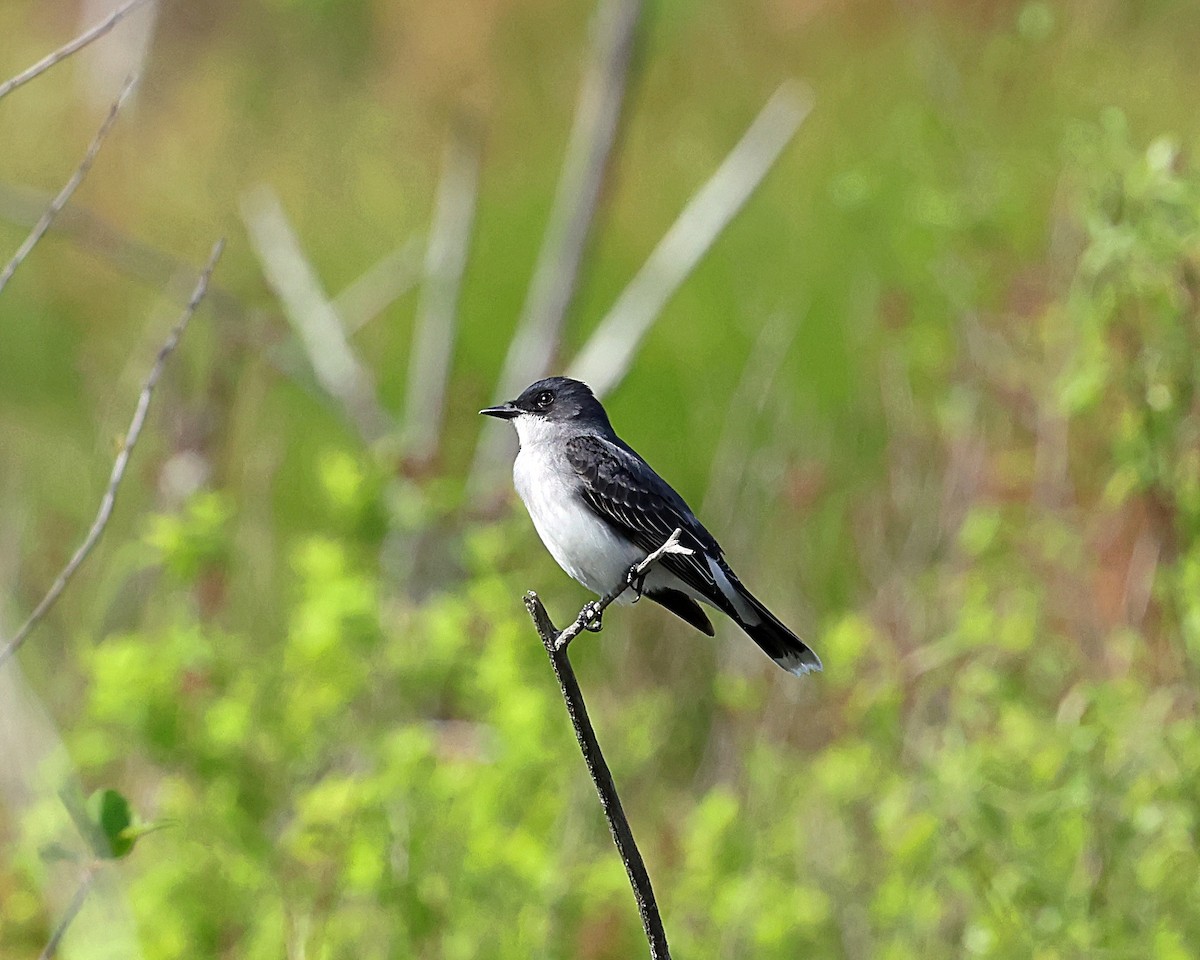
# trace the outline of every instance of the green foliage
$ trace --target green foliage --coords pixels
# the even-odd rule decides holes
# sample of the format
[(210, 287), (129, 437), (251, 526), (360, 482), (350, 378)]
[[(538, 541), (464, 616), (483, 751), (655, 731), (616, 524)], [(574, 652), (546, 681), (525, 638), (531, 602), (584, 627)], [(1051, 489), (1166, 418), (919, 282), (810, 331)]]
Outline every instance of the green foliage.
[[(898, 13), (895, 4), (854, 4), (805, 19), (795, 6), (679, 3), (651, 26), (633, 114), (566, 339), (579, 341), (782, 74), (812, 75), (819, 103), (798, 141), (666, 312), (611, 406), (626, 433), (698, 507), (722, 424), (745, 425), (752, 440), (710, 522), (748, 582), (822, 653), (827, 671), (802, 683), (780, 674), (733, 630), (709, 643), (640, 605), (575, 643), (572, 655), (680, 958), (1184, 958), (1200, 943), (1200, 736), (1195, 691), (1200, 661), (1199, 175), (1191, 159), (1197, 136), (1189, 7), (1175, 0), (1101, 19), (1045, 2)], [(513, 19), (486, 64), (496, 95), (441, 462), (408, 476), (262, 361), (261, 333), (284, 337), (284, 324), (259, 309), (257, 271), (232, 248), (219, 279), (246, 316), (197, 324), (153, 411), (178, 410), (211, 484), (175, 509), (154, 499), (152, 444), (142, 449), (105, 544), (134, 542), (134, 561), (82, 572), (24, 658), (37, 667), (82, 783), (116, 785), (69, 804), (92, 853), (116, 858), (146, 958), (629, 958), (645, 951), (634, 908), (541, 648), (519, 600), (537, 587), (561, 620), (584, 599), (549, 563), (522, 515), (480, 520), (461, 493), (487, 381), (520, 308), (568, 123), (583, 19)], [(350, 4), (316, 0), (271, 0), (240, 11), (253, 28), (210, 39), (215, 50), (126, 135), (163, 170), (96, 188), (126, 224), (182, 225), (179, 250), (251, 181), (275, 182), (331, 295), (426, 218), (444, 134), (412, 119), (417, 86), (440, 117), (444, 65), (432, 52), (497, 13), (419, 18), (416, 5)], [(6, 294), (29, 321), (0, 325), (0, 421), (13, 462), (46, 483), (10, 514), (31, 519), (29, 584), (91, 518), (87, 470), (71, 471), (98, 433), (91, 408), (108, 409), (127, 337), (112, 318), (138, 315), (79, 258), (39, 276), (35, 257)], [(29, 850), (0, 865), (0, 954), (37, 955), (49, 927)], [(411, 303), (354, 335), (388, 406), (403, 396)], [(772, 382), (740, 369), (766, 315), (805, 317)], [(213, 203), (193, 219), (164, 204), (166, 194)], [(14, 143), (0, 163), (43, 170)], [(403, 73), (382, 55), (392, 40), (402, 48)]]
[(153, 669), (132, 679), (139, 693), (135, 710), (117, 710), (113, 683), (130, 662), (111, 646), (98, 659), (88, 730), (101, 730), (122, 753), (129, 742), (142, 744), (149, 760), (167, 770), (159, 812), (181, 825), (140, 856), (135, 892), (144, 934), (156, 953), (184, 943), (205, 954), (233, 935), (249, 957), (280, 955), (298, 929), (312, 930), (311, 948), (323, 955), (507, 956), (539, 951), (558, 927), (559, 949), (569, 953), (571, 919), (583, 911), (585, 890), (596, 894), (594, 870), (610, 875), (602, 902), (624, 905), (623, 874), (610, 866), (598, 823), (581, 829), (562, 797), (588, 802), (555, 689), (546, 683), (544, 655), (529, 634), (513, 583), (480, 572), (466, 597), (440, 596), (392, 626), (399, 641), (384, 647), (373, 579), (350, 564), (340, 543), (313, 537), (295, 551), (297, 588), (289, 630), (272, 651), (246, 652), (232, 637), (155, 643), (153, 655), (135, 639), (125, 639)]
[(1109, 110), (1099, 131), (1080, 131), (1078, 149), (1094, 166), (1082, 211), (1087, 243), (1066, 309), (1076, 335), (1071, 361), (1060, 392), (1064, 406), (1071, 414), (1100, 413), (1114, 468), (1107, 480), (1109, 498), (1117, 503), (1134, 493), (1148, 493), (1164, 502), (1189, 539), (1200, 533), (1200, 424), (1191, 414), (1200, 374), (1200, 181), (1173, 140), (1161, 137), (1141, 153), (1131, 145), (1125, 117)]
[(96, 792), (89, 800), (87, 807), (92, 823), (98, 827), (109, 857), (116, 859), (126, 856), (133, 848), (134, 838), (129, 834), (134, 824), (128, 801), (117, 791), (109, 789)]
[[(85, 842), (92, 857), (102, 860), (125, 858), (133, 849), (137, 839), (156, 827), (136, 824), (129, 802), (121, 793), (112, 789), (96, 790), (85, 802), (68, 790), (61, 791), (60, 797), (78, 832)], [(50, 844), (42, 851), (46, 859), (63, 859), (71, 861), (77, 859), (73, 853), (57, 844)]]
[(177, 577), (186, 581), (194, 579), (203, 571), (220, 565), (227, 559), (229, 547), (228, 532), (233, 516), (233, 509), (228, 499), (214, 493), (204, 493), (190, 500), (180, 516), (160, 515), (153, 518), (144, 540), (157, 554), (162, 565)]

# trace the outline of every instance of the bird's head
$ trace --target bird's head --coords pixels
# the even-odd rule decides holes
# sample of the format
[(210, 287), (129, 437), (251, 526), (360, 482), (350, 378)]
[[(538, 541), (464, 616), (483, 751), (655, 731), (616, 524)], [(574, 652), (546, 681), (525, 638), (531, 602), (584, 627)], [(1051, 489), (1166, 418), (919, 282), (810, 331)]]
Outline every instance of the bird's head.
[(524, 390), (515, 400), (481, 410), (481, 414), (512, 420), (523, 443), (555, 429), (555, 425), (580, 433), (610, 433), (612, 429), (603, 407), (586, 384), (580, 381), (564, 377), (552, 377), (537, 381)]

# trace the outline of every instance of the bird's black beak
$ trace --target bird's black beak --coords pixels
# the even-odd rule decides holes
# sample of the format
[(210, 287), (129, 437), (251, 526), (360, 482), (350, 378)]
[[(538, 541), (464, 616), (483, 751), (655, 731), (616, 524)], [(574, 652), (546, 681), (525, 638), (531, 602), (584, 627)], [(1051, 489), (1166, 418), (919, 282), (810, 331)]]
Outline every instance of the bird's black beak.
[(506, 402), (500, 405), (484, 408), (478, 412), (482, 415), (486, 415), (504, 419), (512, 419), (518, 416), (522, 412), (511, 402)]

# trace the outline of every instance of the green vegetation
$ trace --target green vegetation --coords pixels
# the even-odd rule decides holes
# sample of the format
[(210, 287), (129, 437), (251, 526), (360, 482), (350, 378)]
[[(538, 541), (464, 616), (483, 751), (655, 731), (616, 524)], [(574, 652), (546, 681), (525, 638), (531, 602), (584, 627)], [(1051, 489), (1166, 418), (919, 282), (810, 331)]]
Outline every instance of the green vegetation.
[[(1195, 64), (1200, 14), (1188, 0), (902, 5), (867, 0), (854, 5), (657, 3), (652, 11), (624, 142), (566, 339), (574, 350), (781, 78), (806, 77), (818, 106), (772, 175), (665, 312), (610, 405), (616, 424), (702, 511), (745, 579), (822, 654), (827, 671), (802, 683), (779, 672), (733, 629), (709, 641), (644, 606), (614, 611), (571, 650), (679, 958), (1191, 958), (1200, 945), (1200, 166)], [(55, 782), (31, 809), (0, 808), (0, 956), (37, 956), (55, 923), (42, 882), (80, 869), (51, 848), (79, 823), (110, 882), (93, 893), (77, 930), (104, 930), (103, 895), (127, 898), (145, 958), (631, 958), (645, 951), (636, 912), (521, 594), (536, 587), (560, 622), (585, 599), (545, 555), (522, 511), (482, 512), (462, 495), (479, 419), (521, 304), (567, 133), (586, 30), (582, 11), (556, 4), (471, 4), (437, 17), (420, 4), (295, 2), (213, 5), (191, 22), (169, 4), (137, 111), (123, 117), (78, 200), (133, 236), (197, 264), (220, 231), (232, 239), (216, 278), (236, 308), (205, 307), (173, 361), (107, 539), (21, 656), (21, 667), (63, 734), (83, 799), (64, 805)], [(334, 293), (427, 222), (450, 115), (464, 101), (487, 120), (487, 146), (443, 451), (433, 469), (406, 472), (364, 445), (311, 388), (271, 363), (287, 333), (238, 225), (237, 196), (259, 181), (275, 184), (322, 279)], [(0, 299), (0, 544), (6, 543), (3, 637), (39, 597), (90, 521), (143, 372), (161, 339), (163, 295), (61, 235), (42, 244)], [(0, 181), (57, 189), (78, 158), (84, 128), (68, 64), (0, 102)], [(355, 336), (389, 410), (401, 405), (415, 302), (408, 296)], [(44, 53), (63, 24), (38, 23), (30, 1), (0, 9), (4, 77)], [(203, 466), (197, 488), (175, 481), (182, 456)], [(729, 422), (750, 424), (746, 452), (729, 440)], [(67, 935), (80, 957), (109, 955)], [(6, 251), (24, 232), (0, 225)]]

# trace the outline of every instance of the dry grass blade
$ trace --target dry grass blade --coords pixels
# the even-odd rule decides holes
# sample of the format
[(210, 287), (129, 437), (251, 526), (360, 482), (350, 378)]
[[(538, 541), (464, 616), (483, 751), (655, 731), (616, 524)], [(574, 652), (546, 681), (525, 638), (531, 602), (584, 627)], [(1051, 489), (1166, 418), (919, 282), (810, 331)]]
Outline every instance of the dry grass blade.
[(0, 667), (13, 656), (57, 601), (68, 584), (99, 541), (110, 519), (118, 490), (124, 478), (131, 455), (140, 437), (154, 392), (168, 359), (178, 344), (191, 318), (206, 294), (209, 282), (224, 247), (224, 239), (215, 244), (209, 259), (198, 279), (190, 300), (162, 346), (140, 392), (134, 414), (114, 464), (96, 516), (87, 535), (37, 606), (10, 641), (0, 649)]
[(733, 518), (740, 515), (739, 505), (751, 485), (746, 482), (751, 474), (750, 465), (753, 459), (753, 426), (760, 417), (767, 399), (775, 395), (774, 387), (801, 325), (801, 319), (786, 313), (776, 313), (764, 323), (751, 350), (741, 376), (729, 401), (712, 463), (708, 487), (703, 499), (700, 514), (716, 529), (734, 525)]
[(50, 227), (56, 217), (85, 178), (110, 131), (122, 107), (136, 84), (136, 78), (131, 77), (124, 85), (90, 144), (84, 157), (69, 180), (51, 202), (18, 250), (0, 273), (0, 291), (1, 293), (17, 269), (25, 260)]
[(475, 213), (479, 170), (479, 140), (473, 130), (463, 125), (448, 142), (425, 258), (425, 280), (417, 315), (413, 349), (409, 370), (403, 434), (403, 454), (414, 463), (430, 462), (437, 454), (454, 345), (459, 290), (468, 255)]
[(66, 910), (39, 956), (39, 960), (50, 960), (57, 955), (61, 942), (85, 903), (95, 881), (101, 866), (101, 862), (97, 861), (88, 865), (78, 886)]
[(338, 294), (333, 301), (334, 310), (341, 319), (348, 336), (352, 336), (368, 324), (398, 299), (418, 284), (421, 278), (422, 250), (423, 245), (419, 236), (413, 236), (404, 241), (400, 246), (386, 254)]
[[(508, 349), (496, 392), (496, 400), (510, 399), (529, 383), (548, 372), (560, 339), (561, 329), (574, 291), (601, 189), (617, 135), (642, 7), (642, 0), (603, 0), (595, 16), (589, 65), (579, 94), (574, 121), (551, 213), (518, 326)], [(471, 471), (470, 486), (476, 489), (489, 485), (513, 440), (504, 430), (483, 432)]]
[(568, 375), (586, 381), (598, 396), (604, 397), (626, 374), (642, 340), (667, 302), (764, 178), (812, 108), (808, 89), (791, 82), (779, 87), (716, 172), (692, 198), (571, 364)]
[(0, 99), (38, 76), (106, 34), (128, 15), (152, 0), (128, 0), (103, 20), (22, 72), (0, 85)]
[[(123, 276), (157, 290), (167, 288), (174, 297), (177, 278), (190, 272), (189, 266), (173, 254), (128, 234), (79, 204), (70, 204), (55, 217), (53, 225), (56, 237), (64, 239), (85, 253), (111, 266)], [(27, 187), (0, 183), (0, 220), (29, 229), (37, 223), (53, 199), (48, 193)], [(219, 312), (243, 320), (248, 309), (231, 293), (214, 283), (209, 285), (206, 300)], [(185, 303), (191, 288), (181, 291), (180, 304)]]
[(373, 443), (394, 432), (391, 420), (378, 402), (372, 376), (350, 347), (344, 329), (313, 268), (305, 256), (277, 196), (272, 189), (264, 185), (249, 192), (242, 199), (242, 217), (267, 281), (281, 301), (287, 318), (323, 391), (337, 402), (348, 420), (368, 443)]
[(518, 330), (510, 346), (499, 386), (499, 399), (509, 399), (532, 380), (546, 373), (558, 343), (561, 327), (571, 299), (608, 161), (616, 135), (641, 6), (640, 0), (610, 0), (598, 10), (592, 63), (583, 85), (551, 215)]

